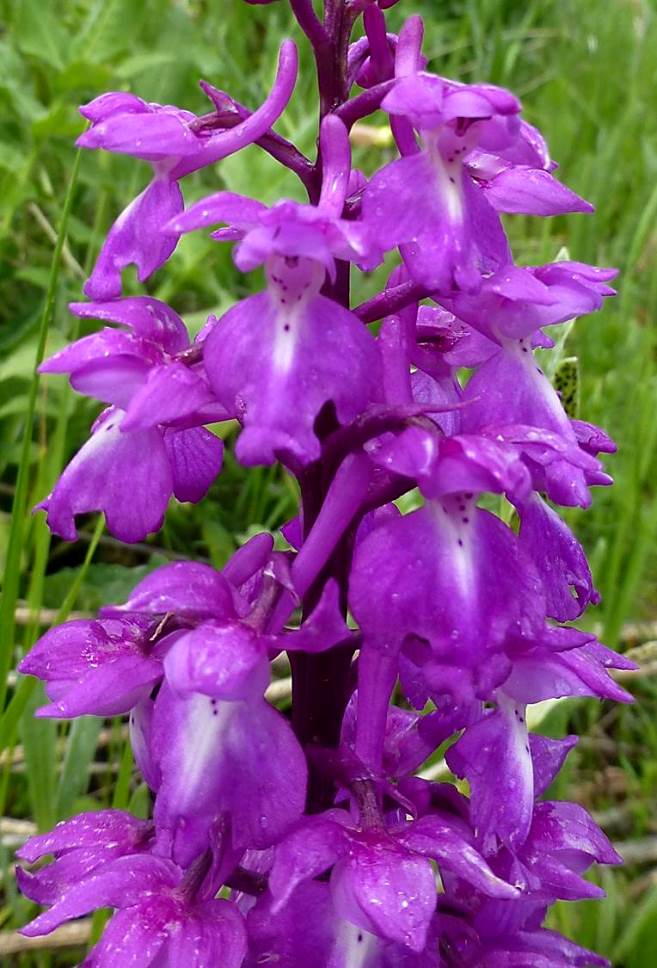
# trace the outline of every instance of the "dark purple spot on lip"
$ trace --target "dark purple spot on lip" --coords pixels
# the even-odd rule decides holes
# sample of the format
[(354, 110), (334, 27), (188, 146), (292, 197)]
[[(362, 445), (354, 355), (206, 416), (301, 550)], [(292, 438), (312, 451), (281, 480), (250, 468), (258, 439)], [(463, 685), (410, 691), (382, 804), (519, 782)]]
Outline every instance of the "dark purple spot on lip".
[(462, 522), (465, 524), (469, 523), (469, 516), (468, 518), (467, 516), (462, 518)]
[(459, 547), (463, 547), (463, 543), (462, 539), (458, 539), (458, 543), (457, 541)]
[(284, 331), (288, 332), (290, 329), (290, 325), (286, 323), (283, 328), (284, 328)]

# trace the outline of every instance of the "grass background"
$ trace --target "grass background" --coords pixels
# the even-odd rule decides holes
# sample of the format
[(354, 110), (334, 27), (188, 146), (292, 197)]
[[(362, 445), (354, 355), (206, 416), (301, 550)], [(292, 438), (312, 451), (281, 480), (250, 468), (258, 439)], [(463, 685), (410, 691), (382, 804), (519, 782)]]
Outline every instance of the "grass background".
[[(92, 611), (105, 601), (118, 601), (147, 570), (178, 554), (199, 557), (220, 566), (253, 529), (275, 528), (293, 512), (295, 488), (276, 468), (240, 469), (232, 460), (201, 507), (172, 506), (163, 530), (144, 545), (124, 547), (102, 532), (102, 521), (86, 519), (76, 546), (50, 539), (41, 517), (28, 514), (85, 438), (98, 407), (70, 392), (60, 380), (34, 381), (34, 359), (44, 344), (48, 353), (85, 330), (66, 313), (66, 302), (78, 298), (110, 222), (149, 179), (145, 163), (88, 152), (78, 159), (72, 142), (83, 127), (75, 106), (108, 89), (130, 89), (149, 99), (202, 112), (208, 109), (196, 82), (203, 76), (251, 106), (260, 102), (271, 81), (277, 46), (284, 35), (298, 36), (285, 2), (258, 8), (233, 0), (0, 0), (0, 556), (4, 573), (0, 645), (0, 690), (8, 701), (0, 720), (0, 928), (0, 960), (6, 965), (69, 965), (79, 960), (80, 948), (18, 953), (12, 931), (30, 916), (30, 904), (16, 895), (11, 869), (13, 852), (28, 817), (42, 829), (80, 809), (112, 805), (145, 811), (146, 793), (135, 774), (121, 723), (83, 719), (72, 725), (34, 721), (31, 714), (40, 697), (31, 680), (17, 684), (9, 671), (42, 630), (75, 610)], [(591, 702), (562, 703), (540, 727), (549, 733), (578, 732), (583, 737), (558, 783), (556, 795), (579, 800), (594, 812), (631, 862), (623, 869), (598, 874), (609, 896), (603, 903), (560, 904), (552, 917), (557, 927), (627, 968), (653, 967), (657, 959), (657, 684), (652, 656), (657, 652), (654, 534), (657, 530), (657, 361), (655, 355), (657, 292), (657, 3), (652, 0), (404, 0), (388, 14), (393, 26), (408, 12), (424, 14), (431, 70), (466, 81), (485, 80), (510, 87), (523, 98), (526, 118), (544, 130), (565, 182), (596, 204), (596, 215), (543, 220), (517, 217), (508, 222), (518, 262), (548, 262), (566, 245), (572, 258), (620, 267), (619, 296), (596, 316), (580, 322), (569, 335), (566, 352), (577, 358), (579, 417), (603, 424), (619, 442), (619, 453), (607, 462), (617, 485), (596, 493), (593, 509), (569, 517), (588, 550), (604, 601), (587, 619), (600, 626), (605, 644), (625, 650), (641, 646), (642, 670), (628, 684), (639, 702), (632, 709)], [(184, 239), (168, 266), (150, 281), (146, 291), (173, 304), (196, 330), (208, 315), (258, 287), (258, 278), (237, 276), (227, 251), (197, 234)], [(223, 186), (271, 200), (284, 193), (300, 197), (295, 182), (255, 148), (185, 182), (187, 200)], [(304, 50), (301, 83), (278, 130), (312, 153), (315, 127), (310, 58)], [(358, 148), (358, 164), (369, 170), (386, 160), (386, 148)], [(364, 280), (360, 294), (369, 294), (375, 282)], [(68, 214), (66, 242), (59, 228)], [(144, 291), (129, 279), (128, 291)]]

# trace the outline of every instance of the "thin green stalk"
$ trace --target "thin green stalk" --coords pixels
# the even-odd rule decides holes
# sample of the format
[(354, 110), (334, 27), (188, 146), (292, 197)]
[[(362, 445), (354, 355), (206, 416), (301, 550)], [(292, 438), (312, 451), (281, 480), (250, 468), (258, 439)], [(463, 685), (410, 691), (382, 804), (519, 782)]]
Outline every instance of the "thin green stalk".
[(80, 151), (75, 158), (64, 202), (58, 234), (53, 254), (45, 302), (39, 326), (34, 372), (29, 391), (25, 420), (25, 427), (12, 510), (3, 585), (2, 600), (0, 604), (0, 709), (4, 708), (7, 689), (7, 676), (13, 660), (15, 625), (15, 611), (19, 589), (21, 558), (29, 485), (32, 430), (36, 407), (39, 377), (37, 369), (44, 356), (48, 331), (53, 315), (61, 262), (61, 258), (80, 162)]
[[(126, 809), (130, 798), (130, 784), (134, 762), (131, 745), (127, 742), (123, 744), (117, 777), (111, 806), (116, 809)], [(92, 919), (92, 926), (90, 943), (95, 944), (100, 937), (109, 918), (110, 912), (106, 909), (100, 909), (95, 912)]]
[[(21, 679), (12, 697), (0, 719), (0, 752), (13, 743), (18, 722), (39, 680), (30, 677)], [(52, 625), (57, 625), (66, 620), (75, 603), (80, 588), (93, 558), (104, 529), (104, 518), (100, 514), (83, 563), (80, 567)]]

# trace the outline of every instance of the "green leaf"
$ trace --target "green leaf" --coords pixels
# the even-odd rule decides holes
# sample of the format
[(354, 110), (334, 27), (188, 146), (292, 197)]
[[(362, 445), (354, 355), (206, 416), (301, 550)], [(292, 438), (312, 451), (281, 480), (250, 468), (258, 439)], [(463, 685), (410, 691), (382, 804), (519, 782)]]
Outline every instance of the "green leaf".
[(74, 56), (82, 56), (91, 63), (100, 64), (114, 59), (124, 51), (133, 49), (141, 24), (146, 16), (153, 13), (150, 4), (137, 4), (132, 0), (97, 0), (86, 4), (87, 14), (85, 23), (71, 45)]
[[(32, 380), (34, 375), (34, 364), (38, 338), (34, 336), (19, 346), (10, 354), (0, 361), (0, 382), (12, 378), (19, 378), (23, 380)], [(64, 346), (65, 342), (60, 334), (54, 332), (49, 336), (48, 345), (49, 352), (55, 353)]]
[[(15, 733), (18, 723), (38, 684), (38, 680), (31, 677), (19, 678), (18, 684), (10, 701), (0, 717), (0, 752), (4, 750), (14, 742)], [(53, 626), (60, 624), (66, 620), (76, 602), (80, 587), (94, 555), (104, 528), (104, 517), (99, 515), (93, 535), (88, 547), (84, 561), (70, 585), (55, 619)], [(12, 609), (12, 633), (13, 635), (14, 613)]]
[(57, 69), (62, 69), (66, 61), (66, 52), (69, 41), (68, 37), (52, 7), (37, 0), (19, 0), (15, 31), (17, 45), (23, 53), (31, 55)]
[(0, 143), (0, 168), (11, 171), (21, 167), (23, 160), (23, 154), (19, 149), (7, 143)]
[(47, 110), (32, 122), (32, 133), (37, 141), (42, 141), (54, 136), (72, 141), (85, 129), (85, 121), (80, 117), (76, 105), (56, 100)]
[[(652, 950), (653, 959), (657, 952), (655, 943), (654, 926), (657, 913), (657, 887), (653, 887), (643, 898), (639, 904), (633, 906), (631, 915), (627, 919), (623, 929), (613, 949), (612, 954), (613, 963), (617, 965), (626, 964), (634, 966), (654, 964), (653, 960), (648, 957), (645, 961), (639, 959), (639, 953), (645, 951), (645, 946), (648, 941)], [(628, 958), (633, 952), (636, 956)]]
[(217, 520), (209, 518), (204, 518), (202, 524), (203, 539), (209, 553), (212, 564), (217, 569), (222, 569), (237, 547), (232, 533)]
[[(78, 99), (77, 95), (80, 90), (101, 91), (112, 86), (112, 72), (107, 64), (92, 64), (86, 59), (72, 61), (55, 79), (55, 89), (60, 96), (65, 95), (73, 107)], [(76, 93), (71, 95), (71, 91)]]
[(142, 782), (137, 786), (130, 799), (128, 806), (128, 811), (140, 819), (148, 819), (151, 807), (151, 798), (149, 789), (146, 783)]
[(57, 792), (56, 805), (56, 818), (61, 819), (70, 815), (73, 811), (77, 798), (86, 793), (89, 781), (89, 765), (93, 760), (102, 723), (102, 719), (90, 716), (85, 716), (73, 721), (69, 730)]
[(34, 714), (35, 710), (47, 701), (40, 683), (30, 697), (23, 714), (21, 722), (20, 733), (24, 751), (29, 794), (31, 807), (31, 814), (40, 831), (49, 830), (55, 823), (56, 745), (56, 721), (45, 719), (37, 719)]
[(163, 68), (173, 63), (177, 60), (176, 54), (172, 51), (144, 51), (127, 58), (117, 69), (117, 76), (125, 80), (129, 80), (141, 73), (147, 70), (155, 68)]

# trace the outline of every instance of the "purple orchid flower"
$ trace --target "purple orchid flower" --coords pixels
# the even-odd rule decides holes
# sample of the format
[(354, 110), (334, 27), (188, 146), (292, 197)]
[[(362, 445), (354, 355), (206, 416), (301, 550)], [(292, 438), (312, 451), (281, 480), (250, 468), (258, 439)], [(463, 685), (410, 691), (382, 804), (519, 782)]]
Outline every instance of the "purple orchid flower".
[(77, 537), (74, 519), (77, 514), (94, 510), (104, 510), (109, 530), (124, 541), (135, 542), (161, 527), (168, 502), (172, 494), (180, 501), (199, 502), (221, 469), (223, 441), (199, 425), (228, 416), (216, 402), (202, 369), (185, 361), (191, 349), (185, 326), (178, 315), (162, 302), (148, 297), (131, 297), (106, 303), (72, 304), (73, 313), (83, 318), (97, 318), (121, 325), (122, 329), (106, 329), (81, 339), (45, 361), (40, 368), (41, 373), (68, 373), (74, 389), (110, 404), (93, 426), (92, 435), (65, 470), (49, 496), (38, 507), (47, 511), (50, 529), (69, 541)]
[(370, 89), (394, 77), (394, 54), (398, 39), (396, 35), (387, 33), (385, 17), (380, 6), (375, 3), (365, 0), (363, 14), (364, 36), (350, 46), (347, 61), (349, 78), (363, 88)]
[[(331, 867), (331, 894), (336, 915), (369, 933), (419, 952), (425, 948), (436, 902), (435, 878), (429, 858), (435, 859), (441, 867), (456, 872), (479, 890), (497, 897), (514, 897), (514, 888), (495, 877), (462, 833), (438, 816), (428, 817), (387, 830), (375, 823), (361, 829), (350, 824), (344, 811), (334, 811), (332, 815), (310, 818), (302, 823), (276, 848), (274, 862), (269, 879), (269, 888), (275, 900), (273, 914), (285, 906), (299, 883), (317, 876)], [(389, 885), (389, 893), (384, 893), (382, 885)]]
[(96, 510), (105, 512), (108, 529), (118, 538), (128, 543), (141, 541), (150, 533), (160, 530), (169, 500), (173, 494), (180, 501), (199, 502), (221, 469), (222, 442), (203, 427), (178, 430), (158, 427), (124, 434), (121, 429), (125, 411), (109, 407), (94, 424), (91, 437), (66, 468), (52, 492), (36, 508), (47, 511), (49, 529), (66, 540), (72, 541), (78, 538), (74, 520), (76, 515)]
[(179, 180), (192, 172), (212, 164), (256, 141), (273, 125), (287, 105), (295, 84), (297, 68), (296, 47), (290, 40), (281, 45), (277, 75), (271, 93), (259, 109), (231, 130), (216, 132), (206, 118), (198, 118), (190, 112), (173, 107), (148, 103), (132, 94), (113, 92), (102, 95), (80, 109), (83, 116), (91, 122), (91, 127), (78, 138), (77, 146), (130, 155), (151, 162), (155, 178), (118, 218), (111, 229), (91, 275), (84, 288), (85, 294), (93, 299), (102, 300), (121, 295), (121, 270), (131, 263), (137, 265), (139, 280), (143, 282), (170, 257), (179, 239), (175, 235), (163, 233), (164, 225), (184, 209)]
[(582, 968), (595, 965), (609, 968), (609, 961), (568, 940), (558, 933), (533, 924), (523, 925), (518, 929), (505, 930), (491, 918), (487, 926), (489, 930), (482, 929), (479, 935), (467, 918), (455, 916), (452, 910), (438, 918), (442, 949), (446, 952), (446, 960), (440, 964), (450, 968), (457, 965), (466, 968), (503, 968), (512, 965), (522, 968)]
[(155, 648), (152, 641), (157, 632), (157, 623), (137, 616), (91, 620), (75, 620), (53, 628), (40, 639), (18, 666), (22, 674), (35, 676), (45, 681), (50, 704), (40, 708), (37, 715), (48, 717), (71, 718), (83, 715), (114, 716), (129, 711), (147, 694), (163, 675), (161, 650), (167, 648), (166, 636)]
[[(110, 716), (128, 712), (147, 696), (164, 675), (164, 659), (172, 645), (188, 630), (204, 623), (236, 622), (241, 611), (249, 612), (250, 604), (242, 599), (239, 587), (265, 566), (271, 554), (272, 538), (265, 534), (255, 536), (227, 565), (225, 574), (200, 563), (174, 562), (157, 569), (137, 584), (126, 604), (104, 606), (98, 619), (69, 621), (46, 632), (20, 663), (20, 673), (36, 676), (44, 681), (51, 704), (40, 709), (37, 715), (72, 718), (82, 715)], [(331, 634), (344, 634), (342, 623), (336, 628), (335, 606), (328, 593), (320, 611), (320, 626), (328, 625)], [(296, 634), (306, 638), (314, 623), (306, 623), (306, 629)]]
[(512, 659), (512, 672), (490, 698), (496, 702), (496, 710), (488, 710), (475, 722), (467, 725), (461, 737), (447, 752), (448, 765), (457, 775), (467, 777), (471, 790), (471, 818), (485, 855), (500, 842), (512, 848), (522, 845), (529, 834), (534, 798), (546, 786), (536, 774), (534, 761), (538, 753), (526, 726), (526, 704), (567, 696), (585, 695), (625, 702), (632, 701), (632, 697), (611, 679), (606, 670), (614, 667), (627, 668), (625, 663), (590, 637), (573, 629), (548, 629), (541, 640), (529, 643), (509, 643), (507, 650)]
[[(602, 469), (598, 461), (590, 462), (590, 455), (580, 448), (575, 431), (555, 390), (535, 360), (532, 347), (526, 339), (507, 341), (479, 367), (469, 382), (463, 394), (462, 430), (466, 433), (480, 433), (515, 441), (523, 446), (531, 473), (534, 490), (545, 492), (552, 501), (561, 505), (589, 507), (591, 500), (589, 485), (609, 485), (613, 481)], [(510, 419), (519, 426), (506, 428), (503, 421)]]
[(464, 292), (453, 293), (439, 299), (442, 305), (461, 320), (479, 330), (485, 337), (496, 342), (530, 337), (541, 327), (557, 324), (598, 310), (602, 307), (604, 298), (616, 294), (606, 283), (617, 275), (617, 270), (564, 261), (543, 266), (522, 268), (507, 266), (483, 280), (480, 291), (475, 295)]
[(22, 893), (41, 904), (54, 904), (59, 899), (61, 892), (81, 878), (88, 877), (116, 859), (148, 852), (152, 846), (153, 822), (139, 820), (126, 812), (118, 810), (102, 810), (97, 812), (83, 813), (60, 823), (51, 832), (31, 837), (16, 853), (19, 860), (32, 864), (49, 854), (54, 854), (55, 861), (33, 873), (17, 868), (17, 880)]
[(323, 652), (350, 635), (337, 607), (336, 587), (329, 585), (313, 613), (298, 630), (275, 636), (260, 633), (246, 622), (205, 622), (179, 638), (165, 657), (166, 685), (162, 687), (153, 707), (148, 740), (152, 763), (149, 770), (162, 778), (157, 790), (155, 813), (161, 837), (170, 842), (174, 858), (186, 863), (206, 847), (207, 836), (218, 815), (229, 815), (234, 846), (269, 847), (302, 814), (306, 791), (306, 767), (301, 748), (284, 718), (262, 697), (270, 678), (269, 654), (284, 648)]
[[(107, 606), (98, 621), (77, 620), (47, 632), (22, 662), (21, 671), (45, 679), (53, 704), (40, 711), (45, 716), (112, 715), (136, 708), (132, 723), (142, 769), (157, 790), (156, 811), (159, 841), (171, 842), (174, 859), (187, 863), (206, 848), (209, 831), (218, 814), (231, 816), (234, 842), (267, 847), (302, 812), (305, 794), (305, 760), (288, 724), (262, 697), (270, 678), (269, 655), (286, 650), (323, 651), (350, 636), (337, 605), (337, 586), (329, 583), (313, 614), (297, 629), (270, 636), (238, 616), (248, 606), (239, 590), (265, 564), (272, 548), (270, 540), (253, 542), (227, 568), (228, 577), (210, 567), (191, 563), (171, 563), (144, 578), (124, 606)], [(149, 692), (166, 677), (153, 704)], [(288, 771), (279, 771), (284, 760)]]
[(102, 907), (112, 907), (117, 909), (100, 941), (91, 951), (83, 963), (86, 968), (108, 968), (115, 965), (158, 965), (168, 968), (183, 964), (201, 967), (218, 962), (230, 968), (241, 968), (248, 944), (241, 914), (231, 902), (198, 895), (199, 872), (193, 868), (186, 873), (169, 860), (145, 853), (102, 860), (99, 866), (87, 873), (81, 864), (78, 870), (73, 867), (49, 911), (40, 915), (21, 930), (28, 938), (47, 934), (66, 921)]
[[(397, 48), (397, 83), (381, 102), (383, 109), (409, 126), (402, 146), (404, 157), (387, 165), (371, 180), (364, 194), (364, 216), (384, 245), (397, 244), (412, 277), (430, 290), (446, 293), (452, 290), (477, 291), (482, 276), (501, 269), (512, 260), (496, 210), (545, 215), (591, 210), (591, 206), (556, 181), (545, 168), (515, 163), (515, 158), (537, 155), (534, 129), (519, 122), (520, 104), (511, 93), (491, 85), (462, 85), (418, 70), (416, 43), (417, 27), (409, 20)], [(411, 131), (418, 130), (424, 147), (419, 151)]]
[[(325, 403), (333, 402), (339, 423), (349, 422), (377, 396), (380, 377), (376, 343), (353, 315), (319, 292), (327, 276), (335, 278), (335, 259), (352, 260), (372, 268), (380, 259), (380, 251), (373, 244), (363, 224), (341, 219), (350, 167), (347, 133), (339, 120), (329, 117), (322, 126), (322, 155), (324, 162), (324, 187), (317, 207), (284, 201), (269, 209), (254, 201), (223, 192), (199, 202), (172, 224), (179, 233), (226, 220), (236, 227), (215, 233), (215, 238), (241, 238), (235, 252), (236, 265), (245, 272), (265, 263), (267, 291), (238, 303), (221, 318), (207, 337), (204, 355), (206, 369), (218, 400), (231, 411), (236, 409), (244, 428), (237, 445), (236, 455), (244, 464), (271, 463), (278, 453), (301, 465), (319, 457), (319, 442), (314, 431), (314, 422)], [(347, 372), (341, 364), (346, 353), (351, 361)]]
[[(571, 624), (600, 599), (583, 549), (556, 506), (588, 506), (591, 486), (612, 483), (598, 457), (616, 449), (602, 429), (569, 417), (533, 352), (554, 346), (545, 329), (602, 307), (615, 271), (571, 261), (524, 268), (514, 265), (499, 212), (555, 215), (591, 207), (558, 182), (543, 135), (519, 117), (520, 104), (510, 92), (487, 84), (464, 85), (427, 72), (419, 17), (389, 33), (385, 11), (394, 0), (333, 0), (321, 17), (310, 0), (292, 0), (292, 11), (312, 47), (318, 75), (320, 119), (316, 161), (271, 129), (293, 92), (297, 49), (284, 42), (272, 93), (253, 115), (223, 90), (201, 83), (215, 110), (203, 117), (114, 91), (82, 109), (92, 124), (79, 143), (137, 157), (152, 164), (155, 178), (112, 227), (85, 291), (96, 301), (71, 305), (74, 314), (104, 325), (44, 362), (42, 372), (68, 374), (73, 388), (108, 406), (44, 504), (52, 531), (73, 539), (77, 513), (104, 510), (110, 531), (131, 542), (160, 527), (169, 499), (199, 501), (221, 469), (222, 443), (205, 425), (235, 419), (242, 425), (235, 452), (244, 465), (282, 462), (299, 482), (299, 509), (281, 530), (286, 551), (266, 532), (251, 537), (220, 570), (199, 562), (175, 561), (148, 574), (123, 602), (45, 632), (18, 668), (43, 680), (48, 699), (38, 716), (127, 716), (134, 760), (153, 797), (152, 820), (109, 809), (71, 819), (28, 841), (18, 858), (31, 865), (51, 852), (54, 861), (16, 874), (23, 893), (48, 908), (22, 930), (35, 937), (100, 906), (117, 910), (83, 965), (98, 968), (120, 965), (349, 968), (543, 968), (607, 964), (603, 959), (543, 927), (550, 904), (601, 895), (583, 875), (593, 863), (616, 864), (620, 858), (581, 806), (543, 799), (577, 738), (554, 739), (529, 732), (526, 707), (565, 696), (632, 701), (612, 673), (634, 665)], [(264, 267), (265, 289), (210, 319), (193, 344), (179, 315), (150, 295), (120, 298), (122, 267), (134, 262), (142, 281), (166, 261), (185, 231), (224, 224), (212, 237), (235, 243), (233, 258), (242, 273)], [(183, 210), (179, 180), (254, 141), (301, 179), (309, 203), (283, 200), (271, 205), (223, 190)], [(401, 155), (368, 178), (352, 166), (348, 130), (382, 107)], [(370, 272), (397, 246), (402, 259), (383, 290), (352, 310), (351, 272)], [(448, 768), (468, 786), (434, 781), (425, 770), (443, 747)], [(351, 44), (351, 28), (362, 13), (365, 36)]]

